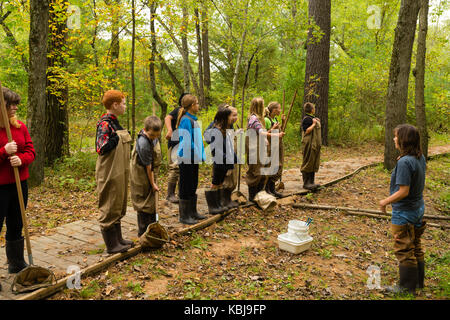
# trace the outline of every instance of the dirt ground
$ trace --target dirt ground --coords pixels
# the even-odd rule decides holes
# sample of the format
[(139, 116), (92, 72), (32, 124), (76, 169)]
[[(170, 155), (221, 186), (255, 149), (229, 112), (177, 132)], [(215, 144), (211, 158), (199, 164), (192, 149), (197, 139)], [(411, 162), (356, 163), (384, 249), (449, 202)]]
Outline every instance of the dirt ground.
[[(368, 268), (372, 266), (379, 268), (381, 286), (393, 284), (397, 279), (397, 262), (392, 251), (392, 238), (389, 232), (389, 220), (346, 215), (339, 211), (311, 210), (295, 209), (289, 203), (278, 207), (275, 212), (265, 214), (253, 207), (240, 210), (208, 228), (174, 239), (162, 249), (140, 254), (130, 259), (112, 265), (100, 274), (82, 279), (82, 290), (65, 290), (51, 297), (56, 300), (79, 299), (290, 299), (450, 299), (450, 257), (448, 229), (428, 228), (424, 234), (423, 241), (426, 252), (426, 272), (425, 289), (419, 291), (417, 296), (388, 296), (380, 290), (367, 288)], [(388, 195), (390, 174), (378, 166), (360, 172), (352, 178), (315, 193), (296, 197), (295, 202), (378, 209), (378, 201)], [(424, 196), (427, 214), (450, 215), (449, 191), (448, 184), (450, 180), (450, 157), (441, 157), (428, 163), (427, 180)], [(306, 221), (308, 217), (314, 218), (309, 231), (314, 240), (310, 249), (298, 255), (278, 249), (277, 236), (286, 231), (289, 221), (295, 219)], [(374, 153), (369, 148), (357, 151), (359, 155), (370, 156)], [(342, 152), (342, 157), (349, 156), (349, 152)], [(329, 155), (324, 151), (324, 159)]]

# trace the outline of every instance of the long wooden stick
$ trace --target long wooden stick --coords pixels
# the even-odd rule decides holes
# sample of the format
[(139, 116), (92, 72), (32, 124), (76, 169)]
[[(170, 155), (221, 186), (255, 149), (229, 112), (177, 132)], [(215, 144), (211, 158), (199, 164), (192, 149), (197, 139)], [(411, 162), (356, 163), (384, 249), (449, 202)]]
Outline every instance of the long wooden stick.
[[(24, 231), (25, 235), (27, 251), (30, 265), (33, 265), (33, 260), (32, 256), (31, 245), (28, 230), (28, 225), (26, 216), (23, 196), (20, 178), (19, 171), (18, 167), (13, 167), (15, 179), (18, 195)], [(6, 105), (3, 94), (1, 81), (0, 84), (0, 107), (3, 120), (3, 124), (4, 124), (8, 139), (8, 143), (12, 142), (12, 136), (7, 112)]]
[[(293, 207), (298, 208), (322, 209), (325, 210), (338, 210), (356, 212), (360, 212), (376, 214), (385, 216), (389, 217), (391, 216), (391, 212), (387, 212), (386, 214), (380, 211), (371, 209), (354, 208), (348, 207), (344, 207), (325, 205), (317, 205), (301, 203), (295, 203), (297, 204), (292, 204)], [(450, 220), (450, 217), (445, 216), (427, 215), (425, 213), (424, 218), (439, 220)]]
[(286, 120), (281, 130), (283, 132), (285, 131), (287, 124), (288, 123), (291, 112), (296, 98), (298, 89), (296, 89), (294, 95), (293, 99), (290, 106), (288, 114), (286, 118)]

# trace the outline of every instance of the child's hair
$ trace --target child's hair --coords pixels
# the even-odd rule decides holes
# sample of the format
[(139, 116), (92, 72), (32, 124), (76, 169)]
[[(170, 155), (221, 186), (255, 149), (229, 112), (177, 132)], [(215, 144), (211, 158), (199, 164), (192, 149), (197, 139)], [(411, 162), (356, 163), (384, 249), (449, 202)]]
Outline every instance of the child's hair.
[(400, 149), (400, 157), (407, 155), (415, 156), (419, 159), (422, 153), (420, 142), (420, 136), (419, 132), (417, 128), (411, 125), (407, 124), (402, 124), (397, 126), (394, 130), (394, 132), (397, 137), (397, 142)]
[(106, 107), (105, 108), (109, 110), (114, 102), (119, 103), (121, 103), (125, 96), (121, 91), (115, 90), (109, 90), (105, 92), (102, 100), (102, 104)]
[(224, 136), (225, 136), (226, 130), (228, 127), (228, 119), (232, 112), (231, 108), (226, 106), (220, 107), (219, 108), (215, 116), (214, 121), (214, 125), (219, 128)]
[(259, 97), (257, 97), (252, 99), (249, 112), (249, 116), (251, 116), (253, 114), (257, 115), (257, 116), (261, 123), (263, 123), (262, 122), (264, 115), (264, 102), (263, 98)]
[(190, 94), (188, 93), (183, 92), (180, 96), (178, 100), (178, 106), (181, 106), (182, 100), (184, 96)]
[(10, 108), (13, 105), (17, 105), (20, 103), (21, 99), (21, 98), (18, 94), (6, 87), (2, 87), (2, 91), (6, 105), (6, 108)]
[(156, 116), (149, 116), (145, 118), (144, 123), (144, 130), (147, 131), (161, 131), (162, 125), (162, 123), (160, 119)]
[(190, 94), (185, 94), (187, 95), (184, 95), (181, 101), (181, 107), (178, 114), (176, 125), (176, 127), (178, 127), (181, 119), (186, 113), (191, 106), (197, 101), (197, 99), (194, 95)]
[(280, 106), (280, 103), (276, 102), (277, 101), (272, 101), (272, 103), (271, 101), (265, 109), (264, 116), (265, 117), (271, 116), (270, 115), (274, 109)]
[[(2, 91), (7, 109), (8, 109), (13, 105), (17, 105), (20, 103), (21, 99), (20, 95), (19, 95), (13, 91), (6, 87), (2, 87)], [(21, 126), (16, 116), (14, 116), (9, 118), (9, 123), (16, 128), (20, 128)], [(3, 125), (3, 123), (0, 124)]]
[(314, 104), (310, 102), (306, 102), (304, 105), (304, 109), (305, 113), (311, 113), (313, 109), (314, 107), (315, 109), (315, 105)]

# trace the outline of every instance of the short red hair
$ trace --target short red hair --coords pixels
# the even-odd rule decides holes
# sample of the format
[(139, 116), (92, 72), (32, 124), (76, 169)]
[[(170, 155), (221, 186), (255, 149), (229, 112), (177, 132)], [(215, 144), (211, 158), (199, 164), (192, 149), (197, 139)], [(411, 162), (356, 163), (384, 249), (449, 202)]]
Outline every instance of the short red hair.
[(109, 90), (105, 92), (102, 100), (102, 104), (106, 107), (105, 108), (109, 110), (114, 102), (121, 103), (125, 96), (121, 91), (115, 90)]

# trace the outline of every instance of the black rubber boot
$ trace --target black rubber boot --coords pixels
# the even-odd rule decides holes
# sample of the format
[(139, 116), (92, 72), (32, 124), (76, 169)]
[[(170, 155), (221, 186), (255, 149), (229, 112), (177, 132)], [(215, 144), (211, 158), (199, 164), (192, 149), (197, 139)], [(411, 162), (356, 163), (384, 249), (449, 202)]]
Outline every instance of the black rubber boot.
[(198, 219), (197, 221), (192, 215), (191, 210), (191, 200), (179, 199), (179, 204), (178, 202), (179, 208), (179, 221), (184, 224), (192, 225), (198, 223)]
[(254, 198), (259, 191), (258, 190), (258, 186), (248, 186), (249, 197), (249, 201), (254, 201)]
[(138, 231), (138, 237), (145, 233), (149, 224), (156, 222), (156, 214), (151, 214), (143, 212), (139, 212), (137, 213)]
[(118, 236), (118, 240), (120, 244), (125, 245), (132, 247), (134, 247), (134, 242), (130, 240), (123, 239), (122, 234), (121, 226), (121, 222), (120, 221), (114, 225), (116, 227), (116, 231)]
[(209, 214), (213, 215), (218, 214), (224, 212), (227, 208), (228, 207), (223, 207), (220, 205), (220, 201), (219, 199), (220, 195), (219, 190), (211, 190), (209, 191), (205, 191), (205, 196), (208, 206), (208, 208)]
[(313, 190), (315, 190), (319, 188), (320, 186), (320, 184), (315, 184), (315, 172), (311, 172), (310, 175), (310, 182), (312, 186)]
[(194, 219), (201, 220), (206, 219), (207, 217), (207, 216), (199, 214), (197, 210), (197, 195), (195, 194), (193, 198), (191, 200), (191, 215)]
[(418, 277), (417, 288), (421, 289), (425, 287), (424, 286), (425, 265), (424, 261), (418, 261), (417, 264), (418, 262), (417, 268), (418, 266)]
[(269, 180), (267, 183), (266, 187), (266, 191), (270, 194), (274, 195), (276, 198), (280, 198), (284, 196), (283, 195), (275, 190), (275, 182), (273, 180)]
[(119, 242), (118, 237), (117, 230), (115, 226), (112, 227), (108, 229), (102, 229), (101, 231), (106, 247), (108, 255), (109, 254), (122, 253), (127, 251), (131, 247), (128, 245), (123, 245)]
[(29, 265), (24, 261), (24, 238), (22, 238), (18, 240), (10, 241), (6, 240), (6, 254), (8, 261), (8, 273), (18, 273)]
[(176, 187), (176, 183), (169, 183), (168, 185), (167, 196), (166, 198), (169, 202), (174, 203), (178, 203), (179, 201), (179, 200), (175, 193)]
[(415, 294), (415, 290), (418, 283), (418, 266), (405, 266), (399, 265), (399, 275), (400, 279), (398, 284), (394, 286), (388, 287), (386, 289), (388, 292), (396, 294), (406, 293)]
[(311, 190), (313, 189), (311, 183), (311, 173), (309, 172), (302, 172), (303, 184), (303, 188), (307, 190)]
[(240, 205), (235, 201), (231, 200), (232, 189), (220, 189), (220, 194), (219, 198), (221, 202), (221, 206), (230, 209), (238, 207)]

